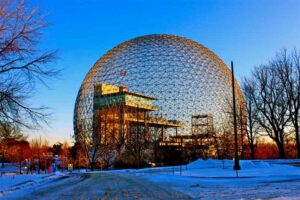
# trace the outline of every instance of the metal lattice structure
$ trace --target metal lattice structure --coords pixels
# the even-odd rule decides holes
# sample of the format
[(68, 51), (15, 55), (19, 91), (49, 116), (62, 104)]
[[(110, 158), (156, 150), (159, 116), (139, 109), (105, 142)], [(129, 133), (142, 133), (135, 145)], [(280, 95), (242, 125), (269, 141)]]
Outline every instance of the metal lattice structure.
[[(162, 117), (166, 119), (182, 121), (185, 125), (178, 130), (179, 134), (191, 134), (191, 116), (199, 114), (209, 114), (213, 115), (215, 129), (220, 128), (223, 123), (227, 123), (226, 119), (226, 111), (228, 111), (228, 100), (232, 99), (231, 86), (231, 73), (229, 69), (220, 58), (207, 48), (192, 40), (172, 35), (157, 34), (139, 37), (125, 42), (112, 49), (102, 56), (90, 70), (84, 80), (80, 88), (76, 101), (74, 113), (74, 126), (75, 138), (83, 132), (92, 135), (93, 123), (93, 108), (94, 86), (101, 83), (126, 86), (132, 91), (152, 96), (158, 99), (155, 103), (159, 110), (150, 113), (155, 117)], [(237, 83), (236, 85), (237, 97), (238, 102), (243, 102), (243, 97), (241, 91)]]

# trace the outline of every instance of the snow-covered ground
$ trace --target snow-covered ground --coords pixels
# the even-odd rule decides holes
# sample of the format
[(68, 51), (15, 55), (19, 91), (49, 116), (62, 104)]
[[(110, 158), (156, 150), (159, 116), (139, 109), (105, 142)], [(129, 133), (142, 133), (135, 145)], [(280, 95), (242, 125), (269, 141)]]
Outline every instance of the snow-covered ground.
[(261, 161), (257, 160), (253, 161), (245, 160), (240, 161), (241, 169), (238, 174), (233, 169), (233, 160), (198, 160), (185, 166), (153, 169), (130, 170), (131, 173), (156, 183), (164, 185), (186, 194), (196, 199), (210, 199), (214, 198), (221, 199), (246, 199), (269, 198), (300, 199), (300, 168), (291, 165), (296, 163), (300, 164), (300, 160), (269, 160)]
[(50, 174), (18, 174), (19, 170), (18, 166), (12, 163), (5, 163), (5, 167), (4, 168), (0, 167), (0, 197), (10, 193), (13, 193), (22, 189), (37, 185), (46, 183), (59, 178), (66, 175), (64, 173), (58, 172)]
[(126, 172), (140, 174), (167, 174), (171, 175), (192, 177), (207, 178), (235, 178), (237, 177), (242, 178), (275, 177), (282, 177), (290, 175), (295, 175), (300, 173), (300, 168), (293, 166), (293, 163), (297, 163), (300, 164), (300, 160), (263, 160), (265, 161), (257, 160), (241, 160), (240, 162), (241, 170), (237, 171), (233, 171), (233, 166), (234, 162), (231, 160), (202, 160), (200, 159), (196, 161), (186, 165), (170, 167), (147, 168), (136, 170), (119, 170), (119, 172)]
[[(41, 194), (40, 198), (46, 198), (49, 191), (57, 192), (55, 198), (61, 198), (60, 194), (68, 194), (68, 199), (77, 199), (81, 194), (93, 191), (94, 196), (89, 199), (100, 199), (104, 197), (107, 199), (118, 197), (122, 197), (123, 194), (134, 194), (142, 199), (152, 193), (146, 193), (146, 189), (151, 187), (154, 191), (156, 196), (163, 195), (165, 199), (169, 189), (172, 194), (176, 192), (186, 195), (181, 197), (190, 197), (193, 199), (294, 199), (300, 199), (300, 168), (292, 165), (296, 163), (299, 167), (300, 160), (266, 160), (262, 161), (256, 160), (253, 161), (245, 160), (240, 161), (241, 169), (237, 174), (233, 169), (233, 160), (198, 160), (187, 165), (181, 166), (153, 168), (104, 171), (99, 171), (83, 173), (88, 175), (83, 178), (76, 173), (71, 174), (64, 180), (58, 178), (66, 175), (61, 173), (50, 175), (16, 175), (8, 174), (0, 177), (0, 196), (2, 194), (4, 198), (13, 199), (17, 197), (20, 198), (24, 195), (30, 197)], [(70, 189), (72, 184), (75, 189)], [(155, 197), (148, 196), (151, 200)], [(110, 196), (104, 195), (110, 194)]]

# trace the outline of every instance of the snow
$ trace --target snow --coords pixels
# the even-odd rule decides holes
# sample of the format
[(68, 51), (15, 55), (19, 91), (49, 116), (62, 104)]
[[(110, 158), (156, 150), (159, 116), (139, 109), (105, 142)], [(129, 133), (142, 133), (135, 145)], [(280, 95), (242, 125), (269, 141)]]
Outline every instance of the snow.
[(19, 166), (17, 164), (11, 163), (4, 163), (4, 168), (2, 167), (2, 163), (0, 163), (0, 173), (5, 173), (3, 172), (8, 173), (17, 173), (19, 170)]
[(11, 193), (21, 189), (26, 188), (30, 186), (41, 184), (52, 181), (53, 180), (65, 176), (65, 174), (61, 172), (55, 172), (57, 173), (47, 174), (25, 174), (7, 173), (3, 174), (5, 175), (0, 176), (0, 197), (8, 193)]
[(32, 182), (37, 182), (44, 176), (30, 175), (23, 175), (9, 174), (5, 174), (7, 175), (0, 176), (0, 191), (2, 192), (15, 186)]
[(60, 172), (58, 172), (50, 174), (44, 174), (42, 170), (40, 175), (35, 173), (33, 174), (19, 174), (19, 168), (18, 164), (12, 163), (5, 163), (3, 169), (1, 166), (0, 169), (0, 197), (4, 194), (13, 192), (20, 189), (30, 186), (43, 183), (46, 181), (48, 181), (64, 176), (64, 174)]
[[(100, 173), (125, 174), (135, 178), (144, 180), (160, 186), (164, 188), (168, 188), (185, 194), (195, 199), (240, 199), (244, 198), (255, 199), (271, 198), (278, 199), (300, 199), (300, 167), (296, 167), (300, 160), (240, 160), (241, 170), (237, 173), (233, 169), (234, 160), (201, 160), (201, 159), (186, 165), (181, 166), (159, 167), (155, 168), (133, 169), (88, 172), (75, 170), (72, 174), (67, 174), (74, 179), (64, 179), (65, 182), (72, 180), (76, 182), (75, 176), (79, 173), (91, 173), (89, 174)], [(8, 193), (17, 195), (30, 194), (30, 191), (35, 190), (39, 185), (46, 189), (48, 183), (59, 184), (55, 180), (67, 175), (59, 172), (55, 174), (31, 175), (16, 175), (12, 173), (4, 175), (0, 177), (0, 196)]]
[(238, 178), (236, 173), (233, 169), (234, 162), (231, 160), (198, 160), (185, 166), (178, 167), (171, 167), (174, 171), (170, 171), (170, 167), (167, 168), (149, 169), (136, 170), (131, 172), (138, 176), (142, 177), (155, 183), (163, 184), (176, 190), (185, 193), (194, 198), (199, 198), (210, 199), (211, 197), (228, 199), (233, 198), (280, 198), (293, 198), (300, 197), (300, 168), (282, 163), (287, 163), (291, 164), (300, 161), (298, 160), (279, 160), (261, 161), (257, 160), (253, 161), (245, 160), (240, 161), (241, 170), (238, 173)]

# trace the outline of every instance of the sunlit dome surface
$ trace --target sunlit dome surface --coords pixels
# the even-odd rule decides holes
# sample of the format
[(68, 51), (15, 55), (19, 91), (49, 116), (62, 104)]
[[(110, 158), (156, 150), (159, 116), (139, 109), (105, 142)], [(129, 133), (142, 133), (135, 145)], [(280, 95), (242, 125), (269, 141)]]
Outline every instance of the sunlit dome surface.
[[(228, 111), (228, 100), (232, 98), (231, 85), (231, 72), (221, 59), (217, 57), (214, 53), (207, 48), (191, 40), (173, 35), (148, 35), (136, 38), (125, 42), (112, 49), (102, 56), (90, 70), (84, 80), (80, 88), (76, 101), (74, 113), (74, 131), (76, 136), (82, 131), (86, 131), (92, 134), (93, 105), (94, 85), (100, 83), (106, 83), (119, 86), (119, 85), (128, 86), (129, 90), (158, 98), (158, 100), (153, 102), (155, 105), (159, 106), (159, 110), (150, 113), (156, 117), (162, 117), (169, 120), (177, 120), (182, 122), (186, 125), (178, 132), (183, 134), (190, 133), (191, 127), (191, 116), (197, 114), (212, 114), (215, 128), (220, 128), (225, 121), (224, 113)], [(237, 98), (242, 100), (242, 95), (239, 87), (237, 84)]]

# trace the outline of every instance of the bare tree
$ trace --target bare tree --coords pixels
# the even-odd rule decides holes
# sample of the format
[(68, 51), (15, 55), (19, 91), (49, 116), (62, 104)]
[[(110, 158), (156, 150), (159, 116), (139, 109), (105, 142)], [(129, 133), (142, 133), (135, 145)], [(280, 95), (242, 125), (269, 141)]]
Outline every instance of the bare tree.
[(11, 138), (13, 138), (19, 141), (22, 140), (27, 140), (27, 136), (22, 133), (19, 127), (14, 125), (15, 124), (1, 123), (0, 124), (0, 141)]
[[(40, 136), (31, 140), (30, 144), (34, 159), (37, 159), (37, 162), (38, 174), (40, 174), (41, 166), (41, 160), (45, 151), (49, 149), (48, 146), (48, 141)], [(44, 167), (46, 168), (46, 164)]]
[(39, 126), (41, 122), (47, 122), (48, 116), (45, 107), (31, 107), (28, 101), (33, 94), (37, 82), (45, 83), (46, 79), (56, 76), (59, 71), (54, 69), (48, 65), (56, 56), (56, 51), (45, 52), (39, 49), (38, 46), (42, 33), (41, 31), (47, 26), (44, 19), (37, 8), (32, 9), (21, 0), (17, 1), (13, 0), (4, 0), (0, 2), (0, 122), (13, 123), (21, 127), (32, 128)]
[(257, 118), (258, 116), (258, 111), (255, 104), (254, 100), (255, 96), (255, 83), (253, 80), (247, 79), (245, 78), (242, 83), (242, 89), (243, 91), (246, 108), (247, 116), (247, 126), (246, 130), (248, 142), (250, 148), (251, 154), (251, 159), (255, 159), (255, 148), (257, 144), (257, 139), (259, 135), (259, 126)]
[(287, 96), (284, 91), (284, 87), (282, 83), (278, 77), (275, 66), (273, 62), (269, 62), (267, 65), (263, 65), (254, 69), (253, 74), (254, 80), (256, 84), (255, 88), (256, 88), (253, 99), (256, 107), (259, 112), (258, 115), (258, 121), (260, 125), (263, 129), (266, 134), (275, 142), (278, 148), (280, 158), (285, 158), (285, 154), (284, 141), (287, 134), (286, 129), (289, 122), (290, 118), (287, 114), (289, 108), (287, 102)]
[[(218, 143), (219, 148), (218, 150), (220, 155), (217, 157), (228, 158), (232, 158), (234, 154), (234, 125), (233, 114), (232, 109), (233, 111), (233, 105), (232, 98), (227, 98), (225, 102), (227, 104), (226, 105), (223, 111), (223, 118), (227, 120), (222, 124), (222, 125), (221, 129), (217, 130), (217, 137), (219, 138)], [(236, 101), (236, 105), (235, 105), (237, 109), (236, 116), (238, 123), (237, 122), (238, 134), (238, 152), (242, 160), (243, 158), (244, 160), (244, 155), (245, 147), (244, 142), (246, 139), (246, 133), (245, 135), (246, 129), (246, 108), (244, 104), (244, 100), (243, 96), (241, 100), (241, 98), (237, 98)], [(236, 91), (237, 94), (240, 91)], [(239, 97), (241, 97), (240, 94)]]
[(23, 134), (19, 128), (13, 124), (4, 123), (0, 123), (0, 147), (2, 164), (2, 168), (4, 167), (4, 163), (7, 151), (7, 146), (6, 141), (9, 139), (15, 139), (16, 141), (20, 141), (24, 140), (24, 142), (27, 138), (27, 136)]
[(284, 92), (287, 96), (287, 103), (292, 124), (295, 130), (295, 138), (297, 150), (297, 157), (300, 158), (300, 143), (299, 132), (300, 100), (300, 53), (295, 49), (289, 55), (286, 49), (284, 49), (278, 53), (277, 52), (276, 58), (272, 61), (277, 70), (278, 75), (284, 88)]
[(84, 130), (82, 126), (79, 126), (78, 129), (79, 129), (78, 131), (80, 134), (75, 135), (76, 139), (76, 143), (74, 144), (75, 154), (76, 154), (75, 156), (74, 154), (76, 161), (77, 159), (79, 168), (82, 163), (81, 164), (81, 160), (83, 160), (87, 161), (86, 165), (90, 165), (92, 161), (90, 155), (90, 150), (93, 145), (92, 144), (92, 136), (91, 136), (85, 131)]

